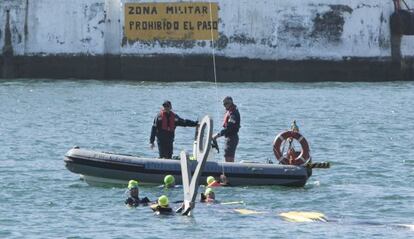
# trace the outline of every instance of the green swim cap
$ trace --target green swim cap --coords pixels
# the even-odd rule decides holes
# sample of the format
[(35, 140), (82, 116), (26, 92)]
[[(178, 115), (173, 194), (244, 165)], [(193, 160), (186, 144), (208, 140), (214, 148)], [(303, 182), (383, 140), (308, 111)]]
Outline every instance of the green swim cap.
[(207, 179), (207, 185), (208, 185), (214, 182), (215, 180), (216, 179), (212, 176), (208, 176)]
[(135, 180), (130, 180), (128, 184), (128, 189), (137, 188), (138, 188), (138, 182)]
[(169, 202), (169, 200), (167, 196), (163, 195), (159, 197), (158, 200), (158, 204), (163, 207), (167, 207)]
[(209, 195), (209, 194), (214, 192), (212, 188), (207, 188), (205, 191), (204, 195), (207, 195), (205, 196)]
[(170, 186), (174, 184), (175, 183), (175, 179), (174, 176), (170, 175), (166, 175), (164, 179), (164, 183), (166, 186)]

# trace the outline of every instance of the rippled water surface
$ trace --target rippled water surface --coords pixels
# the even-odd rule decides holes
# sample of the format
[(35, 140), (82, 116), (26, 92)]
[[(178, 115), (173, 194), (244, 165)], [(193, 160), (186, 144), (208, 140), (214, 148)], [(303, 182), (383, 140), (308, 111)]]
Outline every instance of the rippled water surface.
[[(85, 81), (64, 81), (2, 80), (0, 84), (0, 238), (202, 238), (367, 238), (414, 238), (414, 109), (414, 83), (397, 82), (391, 83), (317, 83), (313, 84), (265, 83), (219, 84), (216, 91), (215, 85), (208, 83), (152, 83)], [(152, 120), (164, 99), (171, 99), (175, 112), (182, 117), (194, 120), (208, 114), (214, 117), (217, 130), (222, 118), (223, 110), (219, 100), (226, 95), (232, 95), (240, 110), (242, 121), (237, 159), (260, 160), (273, 159), (271, 142), (277, 133), (289, 127), (292, 120), (296, 119), (301, 130), (310, 143), (314, 161), (330, 161), (333, 167), (328, 170), (316, 170), (304, 188), (271, 187), (221, 188), (216, 190), (216, 197), (223, 202), (244, 200), (242, 205), (197, 205), (193, 217), (170, 216), (166, 217), (154, 216), (149, 208), (128, 209), (123, 205), (125, 188), (118, 188), (89, 186), (64, 167), (63, 156), (74, 145), (90, 149), (156, 157), (157, 152), (149, 150), (148, 143)], [(331, 222), (295, 223), (283, 221), (278, 214), (290, 211), (317, 211), (325, 214)], [(175, 155), (183, 148), (190, 151), (194, 133), (192, 128), (178, 128), (176, 132)], [(141, 186), (141, 195), (153, 199), (166, 193), (172, 201), (182, 199), (182, 191), (177, 189), (166, 192), (157, 187)], [(250, 209), (266, 213), (254, 215), (239, 215), (234, 208)]]

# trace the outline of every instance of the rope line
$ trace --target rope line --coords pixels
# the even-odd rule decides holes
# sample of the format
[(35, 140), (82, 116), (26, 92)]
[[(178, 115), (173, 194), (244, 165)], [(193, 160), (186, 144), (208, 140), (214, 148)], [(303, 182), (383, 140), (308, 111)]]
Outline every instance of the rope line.
[[(213, 27), (212, 8), (212, 2), (209, 2), (210, 21), (211, 26), (210, 30), (211, 36), (212, 56), (213, 63), (214, 81), (215, 86), (216, 102), (216, 119), (219, 119), (219, 110), (220, 104), (217, 102), (219, 102), (218, 89), (217, 77), (216, 64), (215, 49), (214, 36)], [(224, 176), (224, 166), (222, 163), (222, 173)]]

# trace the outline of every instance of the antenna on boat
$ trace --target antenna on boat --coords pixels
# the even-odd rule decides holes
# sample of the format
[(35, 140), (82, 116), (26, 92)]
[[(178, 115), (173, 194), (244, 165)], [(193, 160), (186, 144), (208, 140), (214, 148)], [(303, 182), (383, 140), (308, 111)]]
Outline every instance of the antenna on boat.
[[(211, 148), (212, 135), (213, 123), (212, 119), (207, 115), (202, 119), (198, 133), (197, 138), (197, 158), (196, 163), (194, 160), (190, 161), (186, 156), (186, 152), (182, 151), (180, 157), (181, 171), (184, 195), (184, 200), (181, 206), (176, 212), (187, 216), (191, 215), (191, 211), (195, 206), (195, 202), (197, 195), (199, 184), (200, 179)], [(191, 175), (191, 168), (192, 164), (196, 164), (195, 170), (193, 175)]]

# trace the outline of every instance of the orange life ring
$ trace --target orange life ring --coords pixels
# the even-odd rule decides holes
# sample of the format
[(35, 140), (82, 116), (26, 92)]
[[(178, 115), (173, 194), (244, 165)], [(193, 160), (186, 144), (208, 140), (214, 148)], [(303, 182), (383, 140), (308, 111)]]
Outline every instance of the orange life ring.
[[(299, 133), (298, 132), (290, 131), (286, 131), (277, 135), (273, 143), (273, 149), (276, 159), (282, 164), (289, 164), (300, 165), (304, 164), (310, 160), (309, 145), (305, 138)], [(283, 155), (281, 151), (281, 144), (289, 138), (292, 138), (297, 140), (300, 144), (302, 148), (300, 154), (296, 154), (295, 157), (296, 156), (293, 160), (289, 160), (286, 155)]]

